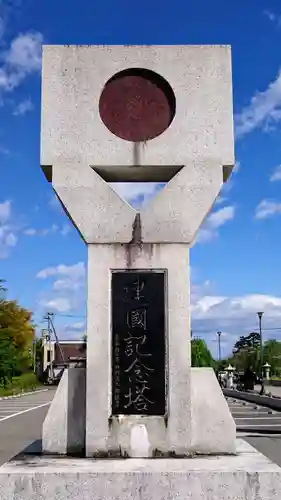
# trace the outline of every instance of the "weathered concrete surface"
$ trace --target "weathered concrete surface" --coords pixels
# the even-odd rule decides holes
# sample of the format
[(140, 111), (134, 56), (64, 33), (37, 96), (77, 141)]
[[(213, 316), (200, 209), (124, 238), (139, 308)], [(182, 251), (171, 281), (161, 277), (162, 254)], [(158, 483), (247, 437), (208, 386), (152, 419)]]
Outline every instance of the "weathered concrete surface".
[[(225, 179), (225, 171), (230, 172), (234, 162), (231, 57), (230, 46), (45, 46), (43, 51), (41, 147), (41, 165), (52, 173), (49, 178), (67, 213), (88, 245), (88, 329), (86, 420), (86, 456), (103, 456), (117, 451), (123, 455), (151, 457), (154, 453), (184, 455), (197, 448), (202, 451), (211, 449), (214, 440), (214, 450), (227, 453), (234, 450), (227, 437), (224, 441), (206, 427), (201, 439), (199, 429), (193, 442), (191, 426), (190, 307), (189, 249), (200, 226), (214, 202)], [(167, 278), (166, 282), (167, 408), (167, 417), (124, 417), (111, 419), (112, 386), (111, 381), (111, 276), (112, 270), (131, 270), (165, 270)], [(108, 130), (99, 116), (99, 99), (105, 84), (115, 73), (128, 68), (145, 68), (160, 74), (172, 86), (176, 101), (176, 114), (168, 129), (161, 135), (140, 145), (136, 164), (135, 145), (117, 137)], [(182, 167), (163, 190), (139, 216), (137, 245), (135, 235), (136, 211), (120, 198), (96, 171), (95, 167), (131, 167)], [(54, 436), (62, 444), (56, 445), (52, 436), (49, 447), (46, 439), (45, 451), (67, 449), (67, 440), (65, 427), (61, 435)], [(49, 428), (55, 427), (55, 410), (50, 410)], [(213, 396), (195, 390), (193, 399)], [(66, 420), (62, 410), (59, 426), (63, 428)], [(219, 418), (219, 407), (216, 417), (223, 427), (226, 420)], [(58, 398), (52, 406), (58, 409)], [(62, 404), (65, 412), (68, 404)], [(59, 397), (66, 397), (63, 391)]]
[(191, 368), (191, 449), (198, 453), (235, 453), (236, 426), (226, 401), (219, 385), (213, 369), (209, 368)]
[(79, 173), (80, 163), (86, 160), (88, 165), (119, 165), (124, 166), (133, 164), (133, 144), (114, 136), (104, 125), (99, 115), (99, 101), (102, 90), (107, 81), (116, 73), (128, 68), (142, 68), (154, 71), (167, 80), (173, 89), (176, 100), (176, 115), (168, 129), (160, 136), (147, 142), (140, 150), (139, 165), (185, 165), (189, 160), (201, 157), (217, 159), (221, 165), (234, 166), (234, 158), (231, 52), (230, 46), (215, 45), (129, 46), (55, 46), (43, 46), (41, 137), (41, 166), (55, 165), (57, 157), (73, 158)]
[(185, 459), (143, 459), (109, 460), (28, 458), (0, 466), (0, 500), (63, 500), (69, 498), (80, 500), (166, 500), (171, 498), (197, 500), (207, 499), (226, 500), (279, 500), (281, 493), (281, 469), (266, 458), (244, 441), (238, 439), (237, 444), (238, 455), (230, 457), (216, 457)]
[(42, 448), (44, 453), (67, 454), (80, 454), (84, 453), (85, 445), (85, 430), (86, 408), (86, 368), (70, 367), (65, 370), (43, 424), (42, 439)]
[[(190, 402), (190, 318), (189, 304), (190, 300), (189, 257), (188, 245), (178, 244), (129, 246), (121, 245), (88, 245), (88, 275), (87, 370), (86, 456), (102, 453), (107, 453), (108, 449), (118, 450), (120, 446), (130, 457), (130, 447), (131, 431), (134, 425), (144, 424), (147, 429), (151, 452), (156, 449), (167, 452), (171, 449), (181, 454), (189, 449), (191, 417)], [(166, 332), (167, 351), (167, 385), (169, 389), (167, 394), (168, 426), (165, 425), (164, 417), (133, 417), (125, 416), (114, 426), (109, 426), (109, 418), (111, 414), (111, 345), (110, 341), (111, 319), (111, 269), (165, 269), (167, 273), (166, 304), (167, 318)], [(153, 421), (157, 421), (159, 425), (155, 428)], [(122, 428), (119, 434), (118, 427)]]
[(99, 98), (104, 85), (116, 72), (129, 68), (145, 68), (158, 73), (167, 80), (172, 87), (176, 97), (176, 115), (168, 129), (161, 135), (139, 147), (139, 169), (138, 180), (145, 181), (146, 169), (141, 177), (141, 167), (156, 169), (170, 166), (176, 172), (178, 168), (183, 167), (141, 214), (142, 241), (150, 243), (192, 243), (195, 235), (217, 196), (224, 181), (234, 165), (233, 113), (232, 96), (231, 51), (229, 46), (43, 46), (41, 137), (41, 164), (59, 198), (82, 236), (87, 243), (129, 243), (132, 239), (132, 229), (136, 213), (96, 172), (94, 168), (110, 167), (118, 172), (135, 165), (134, 156), (134, 144), (116, 137), (106, 128), (99, 115)]

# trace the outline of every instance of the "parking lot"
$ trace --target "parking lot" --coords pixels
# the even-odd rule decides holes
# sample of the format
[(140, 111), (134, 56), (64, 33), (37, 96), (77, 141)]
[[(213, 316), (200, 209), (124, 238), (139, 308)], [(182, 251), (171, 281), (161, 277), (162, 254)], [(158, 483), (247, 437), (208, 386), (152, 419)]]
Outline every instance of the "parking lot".
[(236, 424), (237, 431), (267, 433), (281, 433), (281, 412), (274, 411), (269, 408), (237, 399), (228, 397), (230, 398), (226, 398), (231, 412)]
[(49, 389), (18, 397), (0, 400), (0, 465), (24, 450), (33, 448), (34, 451), (40, 451), (41, 444), (42, 426), (47, 411), (54, 395), (55, 389)]

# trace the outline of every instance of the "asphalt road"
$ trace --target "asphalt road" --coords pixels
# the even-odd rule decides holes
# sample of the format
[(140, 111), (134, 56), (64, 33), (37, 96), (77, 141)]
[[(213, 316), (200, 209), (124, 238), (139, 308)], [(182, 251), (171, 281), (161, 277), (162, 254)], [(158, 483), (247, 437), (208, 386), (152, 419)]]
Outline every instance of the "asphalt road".
[(31, 445), (40, 449), (41, 443), (40, 444), (41, 437), (42, 425), (46, 414), (54, 394), (55, 390), (51, 389), (43, 392), (37, 392), (33, 394), (9, 399), (0, 400), (0, 465), (27, 449), (32, 450)]

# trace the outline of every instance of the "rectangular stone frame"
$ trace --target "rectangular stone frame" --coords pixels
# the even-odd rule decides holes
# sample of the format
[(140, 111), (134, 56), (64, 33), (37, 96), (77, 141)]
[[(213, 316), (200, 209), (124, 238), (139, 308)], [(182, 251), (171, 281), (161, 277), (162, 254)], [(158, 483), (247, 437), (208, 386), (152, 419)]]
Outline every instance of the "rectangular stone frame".
[[(120, 448), (123, 455), (130, 454), (130, 435), (132, 426), (140, 423), (146, 426), (149, 441), (153, 449), (165, 452), (169, 451), (181, 454), (189, 448), (191, 437), (190, 429), (191, 423), (190, 392), (190, 352), (189, 279), (189, 249), (187, 244), (162, 244), (137, 246), (130, 249), (127, 245), (88, 245), (88, 318), (87, 377), (86, 456), (99, 456)], [(167, 405), (169, 410), (166, 417), (125, 416), (112, 425), (111, 418), (111, 317), (111, 291), (110, 287), (112, 270), (127, 269), (128, 260), (132, 262), (130, 270), (167, 269), (167, 346), (166, 351), (168, 356)], [(128, 252), (132, 253), (128, 259)]]

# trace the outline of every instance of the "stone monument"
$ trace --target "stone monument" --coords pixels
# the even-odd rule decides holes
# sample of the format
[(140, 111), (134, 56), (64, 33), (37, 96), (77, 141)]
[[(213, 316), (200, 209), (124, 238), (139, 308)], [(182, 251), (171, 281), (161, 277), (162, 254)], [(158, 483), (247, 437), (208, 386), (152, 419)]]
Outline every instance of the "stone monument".
[[(190, 309), (189, 248), (234, 164), (231, 63), (231, 48), (223, 46), (92, 46), (88, 47), (44, 46), (43, 51), (41, 165), (69, 217), (88, 246), (88, 287), (86, 397), (85, 430), (74, 421), (82, 405), (81, 376), (76, 401), (68, 397), (67, 382), (63, 381), (44, 424), (43, 443), (45, 452), (61, 453), (86, 449), (86, 456), (184, 456), (193, 453), (235, 453), (235, 426), (212, 369), (191, 369), (190, 344)], [(155, 196), (145, 208), (137, 211), (117, 194), (108, 183), (137, 181), (166, 183), (164, 189)], [(62, 429), (58, 424), (61, 413)]]
[[(280, 496), (280, 470), (241, 440), (237, 442), (235, 425), (212, 368), (191, 368), (190, 341), (190, 303), (189, 251), (198, 231), (234, 165), (231, 60), (231, 49), (226, 46), (44, 46), (43, 53), (41, 154), (41, 165), (69, 217), (88, 246), (87, 367), (71, 367), (65, 371), (43, 425), (43, 457), (10, 464), (0, 468), (0, 496), (5, 500), (20, 491), (21, 500), (33, 498), (54, 499), (70, 498), (119, 500), (135, 498), (143, 500), (215, 498), (219, 500), (246, 498), (269, 500)], [(111, 188), (110, 182), (164, 182), (165, 186), (142, 210), (136, 211)], [(58, 455), (82, 454), (85, 458), (48, 458), (47, 454)], [(208, 455), (193, 460), (193, 455)]]

